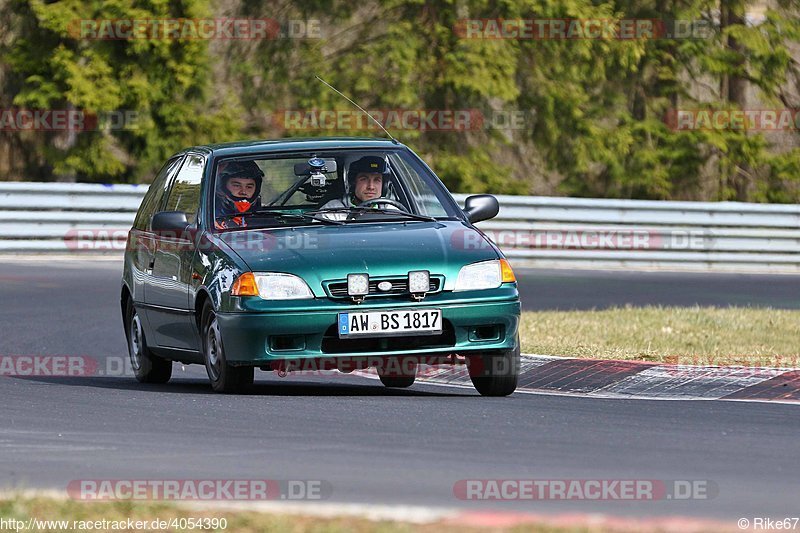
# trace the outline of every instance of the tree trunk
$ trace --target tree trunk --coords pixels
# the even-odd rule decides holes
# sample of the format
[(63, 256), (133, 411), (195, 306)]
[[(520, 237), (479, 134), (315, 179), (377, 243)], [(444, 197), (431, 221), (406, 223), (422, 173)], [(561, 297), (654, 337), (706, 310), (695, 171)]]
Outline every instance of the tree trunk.
[[(728, 35), (724, 37), (723, 45), (735, 56), (730, 72), (722, 76), (720, 84), (720, 98), (729, 104), (729, 107), (737, 109), (747, 109), (747, 97), (748, 83), (743, 74), (746, 67), (746, 60), (743, 47), (734, 37)], [(746, 163), (740, 162), (734, 168), (727, 171), (730, 175), (721, 177), (735, 191), (735, 199), (739, 201), (749, 201), (755, 185), (753, 181), (753, 169)], [(731, 26), (745, 24), (745, 4), (737, 0), (720, 0), (720, 30), (723, 34), (727, 28)], [(747, 135), (747, 131), (742, 134)]]

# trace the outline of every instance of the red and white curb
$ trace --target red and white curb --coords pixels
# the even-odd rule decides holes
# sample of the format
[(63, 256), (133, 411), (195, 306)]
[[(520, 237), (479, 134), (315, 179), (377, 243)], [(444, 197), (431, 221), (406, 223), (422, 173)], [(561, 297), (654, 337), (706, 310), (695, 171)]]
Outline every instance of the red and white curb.
[[(222, 509), (308, 516), (326, 519), (346, 517), (361, 518), (377, 522), (387, 521), (417, 525), (481, 528), (497, 531), (535, 526), (551, 528), (629, 532), (690, 533), (727, 532), (740, 530), (731, 522), (699, 518), (676, 516), (623, 517), (598, 513), (560, 513), (554, 514), (496, 510), (473, 511), (463, 509), (397, 505), (331, 503), (287, 503), (283, 502), (233, 503), (228, 502), (217, 506)], [(199, 508), (209, 508), (206, 501)]]
[[(517, 391), (533, 393), (576, 394), (591, 397), (624, 399), (713, 400), (732, 400), (786, 402), (791, 403), (800, 402), (800, 369), (788, 368), (727, 366), (699, 366), (656, 363), (633, 361), (582, 359), (525, 354), (522, 358)], [(465, 366), (439, 366), (425, 369), (417, 378), (418, 382), (456, 386), (472, 386)], [(372, 372), (358, 372), (369, 377), (378, 377)]]

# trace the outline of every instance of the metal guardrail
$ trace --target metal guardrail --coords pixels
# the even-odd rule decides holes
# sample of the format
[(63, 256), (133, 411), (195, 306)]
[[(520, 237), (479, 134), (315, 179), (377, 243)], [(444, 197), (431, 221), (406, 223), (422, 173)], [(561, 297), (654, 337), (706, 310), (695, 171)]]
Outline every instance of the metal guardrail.
[[(675, 269), (800, 272), (800, 205), (753, 204), (732, 202), (716, 203), (537, 197), (498, 196), (501, 206), (499, 217), (477, 225), (499, 245), (514, 263), (535, 266), (565, 266), (599, 268), (616, 267)], [(125, 238), (147, 186), (76, 184), (0, 183), (0, 253), (57, 252), (120, 252), (124, 247)], [(467, 195), (460, 194), (455, 197), (462, 205)]]
[[(680, 202), (539, 197), (497, 196), (501, 206), (499, 217), (478, 225), (516, 262), (539, 266), (584, 266), (594, 268), (617, 267), (672, 269), (794, 272), (800, 274), (800, 204), (760, 204), (733, 202)], [(462, 204), (467, 195), (455, 195)]]
[(125, 238), (148, 186), (79, 184), (57, 184), (9, 182), (0, 184), (0, 253), (55, 252), (69, 253), (104, 252), (121, 252), (124, 248)]

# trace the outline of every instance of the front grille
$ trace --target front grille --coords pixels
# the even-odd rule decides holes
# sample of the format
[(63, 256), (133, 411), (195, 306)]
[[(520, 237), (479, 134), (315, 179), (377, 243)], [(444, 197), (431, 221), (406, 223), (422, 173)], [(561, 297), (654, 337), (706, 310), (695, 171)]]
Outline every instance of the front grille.
[[(408, 277), (369, 278), (369, 296), (393, 296), (409, 294), (408, 289)], [(347, 285), (347, 280), (331, 282), (327, 286), (327, 290), (331, 297), (338, 298), (348, 298)], [(441, 278), (431, 276), (430, 281), (429, 292), (436, 292), (440, 290), (442, 281)], [(382, 291), (378, 289), (378, 284), (384, 281), (390, 281), (393, 287), (387, 291)]]
[(392, 337), (347, 338), (343, 339), (339, 338), (336, 325), (330, 326), (326, 331), (322, 340), (321, 351), (326, 354), (343, 354), (374, 353), (400, 351), (421, 349), (446, 348), (454, 347), (456, 343), (454, 326), (447, 320), (442, 321), (442, 333), (437, 335), (404, 336)]

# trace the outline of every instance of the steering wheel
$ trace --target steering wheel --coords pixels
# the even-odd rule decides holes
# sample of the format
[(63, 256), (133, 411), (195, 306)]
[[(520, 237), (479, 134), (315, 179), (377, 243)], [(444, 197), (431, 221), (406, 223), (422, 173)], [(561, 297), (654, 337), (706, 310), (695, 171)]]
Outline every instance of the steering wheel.
[(363, 202), (357, 207), (369, 207), (373, 205), (387, 204), (396, 207), (402, 211), (406, 211), (407, 208), (401, 203), (395, 200), (384, 198), (375, 198)]

